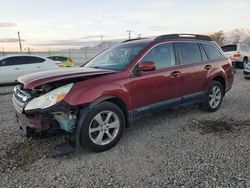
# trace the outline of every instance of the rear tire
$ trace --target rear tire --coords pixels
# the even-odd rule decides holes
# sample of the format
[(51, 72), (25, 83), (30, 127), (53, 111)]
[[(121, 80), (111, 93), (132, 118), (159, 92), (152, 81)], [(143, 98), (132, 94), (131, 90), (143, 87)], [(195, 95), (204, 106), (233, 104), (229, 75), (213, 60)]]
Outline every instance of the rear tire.
[(222, 85), (219, 81), (215, 81), (214, 79), (210, 85), (206, 95), (204, 103), (202, 104), (202, 108), (206, 111), (210, 112), (214, 112), (217, 111), (221, 104), (223, 100), (224, 92), (224, 90)]
[(92, 107), (87, 111), (84, 109), (80, 110), (79, 115), (77, 126), (80, 126), (79, 133), (79, 142), (82, 147), (87, 149), (91, 151), (100, 152), (105, 151), (115, 146), (121, 138), (124, 131), (125, 125), (125, 118), (122, 110), (118, 106), (113, 103), (109, 102), (104, 102)]
[(243, 65), (242, 63), (243, 66), (243, 70), (245, 66), (248, 62), (248, 60), (246, 56), (243, 60)]

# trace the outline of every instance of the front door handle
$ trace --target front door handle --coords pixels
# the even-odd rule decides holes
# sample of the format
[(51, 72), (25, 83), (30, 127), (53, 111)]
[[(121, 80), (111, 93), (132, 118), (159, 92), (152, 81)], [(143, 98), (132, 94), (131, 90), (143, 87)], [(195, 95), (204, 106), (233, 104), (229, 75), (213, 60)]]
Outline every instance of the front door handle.
[(175, 78), (181, 76), (181, 72), (179, 71), (175, 71), (173, 72), (169, 75), (173, 78)]
[(212, 68), (212, 65), (206, 65), (204, 68), (204, 69), (209, 70)]

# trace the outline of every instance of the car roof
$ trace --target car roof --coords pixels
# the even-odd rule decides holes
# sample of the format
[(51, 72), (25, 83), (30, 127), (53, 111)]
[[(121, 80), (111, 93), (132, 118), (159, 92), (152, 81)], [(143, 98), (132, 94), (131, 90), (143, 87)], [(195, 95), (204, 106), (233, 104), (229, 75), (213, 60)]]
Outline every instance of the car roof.
[(235, 44), (230, 44), (222, 45), (222, 47), (226, 46), (239, 45), (249, 46), (249, 45), (242, 43), (233, 43)]
[(38, 57), (43, 59), (47, 59), (46, 58), (38, 55), (26, 54), (13, 54), (9, 55), (5, 55), (0, 57), (0, 60), (11, 57), (20, 57), (25, 56), (34, 57)]
[(181, 41), (205, 43), (215, 43), (210, 37), (205, 35), (189, 34), (169, 34), (165, 35), (162, 35), (154, 37), (148, 38), (140, 38), (126, 40), (121, 43), (136, 43), (134, 44), (141, 43), (156, 43), (176, 41)]

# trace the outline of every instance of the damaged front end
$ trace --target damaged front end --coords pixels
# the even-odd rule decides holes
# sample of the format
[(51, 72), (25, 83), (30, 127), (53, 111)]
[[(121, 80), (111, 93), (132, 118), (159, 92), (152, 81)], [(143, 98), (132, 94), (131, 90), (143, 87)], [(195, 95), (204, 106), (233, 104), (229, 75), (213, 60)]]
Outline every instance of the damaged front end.
[(23, 84), (19, 84), (14, 88), (13, 99), (13, 104), (15, 108), (16, 112), (17, 122), (18, 120), (21, 129), (22, 129), (26, 136), (33, 136), (41, 134), (41, 133), (60, 129), (65, 131), (69, 133), (74, 133), (77, 116), (77, 108), (75, 108), (63, 101), (64, 98), (74, 85), (71, 83), (54, 83), (52, 84), (48, 84), (37, 87), (34, 89), (25, 89)]

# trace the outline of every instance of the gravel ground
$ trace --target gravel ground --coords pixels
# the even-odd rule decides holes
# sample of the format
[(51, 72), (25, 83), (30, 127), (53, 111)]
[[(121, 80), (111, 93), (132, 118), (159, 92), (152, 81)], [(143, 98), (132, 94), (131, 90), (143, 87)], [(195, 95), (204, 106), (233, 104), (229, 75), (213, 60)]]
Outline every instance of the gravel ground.
[(92, 153), (84, 151), (80, 151), (64, 156), (53, 158), (47, 156), (47, 152), (57, 144), (65, 141), (64, 136), (60, 136), (36, 140), (24, 138), (19, 131), (15, 122), (11, 98), (11, 92), (14, 86), (2, 87), (0, 89), (0, 170), (0, 187), (250, 187), (250, 109), (250, 80), (245, 80), (242, 75), (242, 71), (238, 71), (235, 77), (233, 89), (227, 94), (219, 111), (214, 113), (207, 113), (194, 106), (166, 111), (159, 114), (142, 119), (126, 130), (123, 137), (117, 146), (108, 151), (101, 153)]

